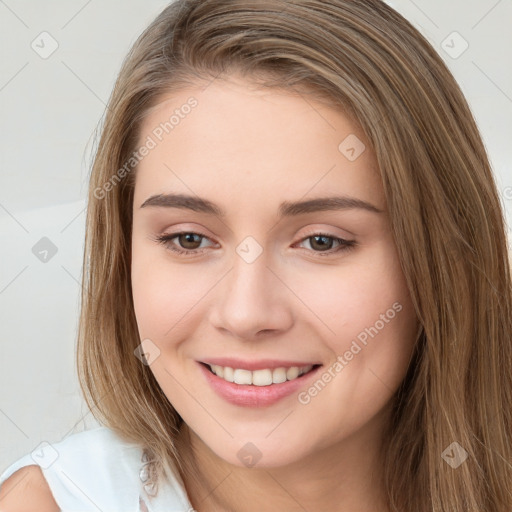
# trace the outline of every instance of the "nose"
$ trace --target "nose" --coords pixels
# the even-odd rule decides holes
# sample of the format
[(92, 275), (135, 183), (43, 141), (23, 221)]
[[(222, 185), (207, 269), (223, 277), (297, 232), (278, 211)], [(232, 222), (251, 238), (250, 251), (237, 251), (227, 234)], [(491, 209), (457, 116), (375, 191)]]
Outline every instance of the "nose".
[(227, 274), (218, 285), (210, 313), (210, 322), (216, 328), (241, 340), (255, 341), (272, 333), (275, 335), (290, 329), (293, 323), (293, 303), (290, 290), (282, 282), (287, 280), (279, 274), (279, 269), (271, 269), (268, 265), (268, 261), (264, 252), (260, 257), (250, 264), (236, 254), (233, 260), (233, 266)]

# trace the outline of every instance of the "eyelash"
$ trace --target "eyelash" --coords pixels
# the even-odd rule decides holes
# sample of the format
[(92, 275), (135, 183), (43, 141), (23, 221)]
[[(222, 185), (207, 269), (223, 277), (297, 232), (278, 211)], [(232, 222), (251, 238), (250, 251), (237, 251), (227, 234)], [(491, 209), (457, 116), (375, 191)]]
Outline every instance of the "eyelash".
[[(170, 243), (173, 239), (185, 234), (190, 234), (197, 235), (204, 239), (209, 239), (204, 235), (190, 231), (176, 232), (178, 233), (160, 235), (155, 237), (154, 240), (173, 252), (182, 255), (192, 256), (200, 254), (204, 252), (206, 248), (190, 250), (181, 249), (177, 248), (174, 244)], [(350, 240), (345, 240), (341, 238), (332, 236), (326, 233), (316, 232), (300, 240), (299, 243), (314, 237), (323, 237), (331, 239), (340, 244), (337, 249), (330, 249), (326, 251), (321, 251), (307, 250), (317, 254), (320, 256), (331, 256), (337, 253), (352, 250), (355, 246), (357, 242)]]

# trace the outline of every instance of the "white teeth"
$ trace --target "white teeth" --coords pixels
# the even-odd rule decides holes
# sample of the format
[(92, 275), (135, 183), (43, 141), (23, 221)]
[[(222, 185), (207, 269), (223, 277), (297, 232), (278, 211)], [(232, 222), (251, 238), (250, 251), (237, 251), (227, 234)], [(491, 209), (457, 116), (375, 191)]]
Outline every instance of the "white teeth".
[(286, 372), (286, 376), (287, 380), (292, 380), (298, 377), (299, 373), (299, 368), (297, 367), (290, 367), (292, 368), (288, 368)]
[(247, 370), (241, 369), (235, 369), (234, 372), (234, 383), (244, 385), (248, 385), (252, 384), (252, 372)]
[(281, 383), (286, 381), (287, 380), (287, 376), (286, 369), (284, 368), (275, 368), (272, 373), (272, 379), (273, 383)]
[(219, 376), (219, 377), (223, 377), (224, 375), (224, 368), (218, 365), (212, 365), (211, 367), (215, 374)]
[[(234, 380), (234, 371), (232, 368), (228, 367), (224, 367), (223, 370), (223, 374), (222, 378), (227, 381), (229, 382), (233, 382)], [(219, 375), (218, 375), (219, 377), (221, 376)]]
[(257, 370), (252, 372), (252, 384), (258, 386), (266, 386), (272, 384), (272, 371), (269, 369), (264, 369), (262, 370)]
[(310, 371), (314, 367), (311, 365), (300, 367), (294, 367), (286, 368), (282, 367), (273, 369), (264, 369), (252, 371), (241, 369), (234, 369), (230, 367), (224, 367), (217, 365), (210, 365), (210, 367), (217, 376), (229, 382), (233, 382), (240, 385), (269, 386), (267, 385), (282, 383), (288, 380), (293, 380)]

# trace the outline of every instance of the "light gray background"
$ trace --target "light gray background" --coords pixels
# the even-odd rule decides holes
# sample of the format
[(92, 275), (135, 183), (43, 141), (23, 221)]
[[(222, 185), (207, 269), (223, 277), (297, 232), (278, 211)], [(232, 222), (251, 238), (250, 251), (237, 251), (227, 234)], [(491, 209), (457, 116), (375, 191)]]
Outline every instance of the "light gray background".
[[(74, 363), (84, 231), (86, 184), (91, 157), (92, 133), (102, 115), (123, 58), (143, 28), (167, 5), (168, 1), (116, 0), (50, 0), (43, 2), (23, 0), (0, 0), (0, 106), (1, 110), (0, 165), (0, 319), (2, 330), (0, 345), (0, 472), (18, 457), (33, 450), (43, 441), (57, 442), (70, 433), (93, 427), (96, 423), (80, 398)], [(421, 30), (448, 64), (465, 93), (480, 127), (493, 164), (509, 223), (512, 218), (512, 29), (512, 2), (508, 0), (394, 0), (389, 3)], [(43, 237), (48, 237), (57, 248), (57, 253), (44, 264), (33, 254), (32, 247)], [(48, 58), (42, 58), (30, 45), (42, 52), (50, 50), (53, 43), (59, 46)], [(465, 40), (469, 46), (459, 57)]]

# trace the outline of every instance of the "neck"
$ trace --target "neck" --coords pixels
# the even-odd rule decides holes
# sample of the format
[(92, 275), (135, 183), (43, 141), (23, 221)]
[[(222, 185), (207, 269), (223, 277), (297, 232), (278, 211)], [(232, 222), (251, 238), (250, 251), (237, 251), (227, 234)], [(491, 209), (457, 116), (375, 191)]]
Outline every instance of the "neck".
[(228, 463), (210, 450), (195, 433), (184, 423), (177, 441), (177, 448), (183, 462), (185, 472), (181, 475), (191, 503), (197, 512), (259, 512), (263, 510), (285, 510), (289, 512), (303, 512), (307, 510), (375, 512), (388, 512), (382, 476), (382, 459), (381, 454), (382, 436), (375, 434), (383, 431), (383, 421), (389, 418), (384, 410), (380, 417), (376, 417), (361, 430), (337, 444), (323, 447), (301, 459), (285, 466), (253, 468), (240, 467)]

